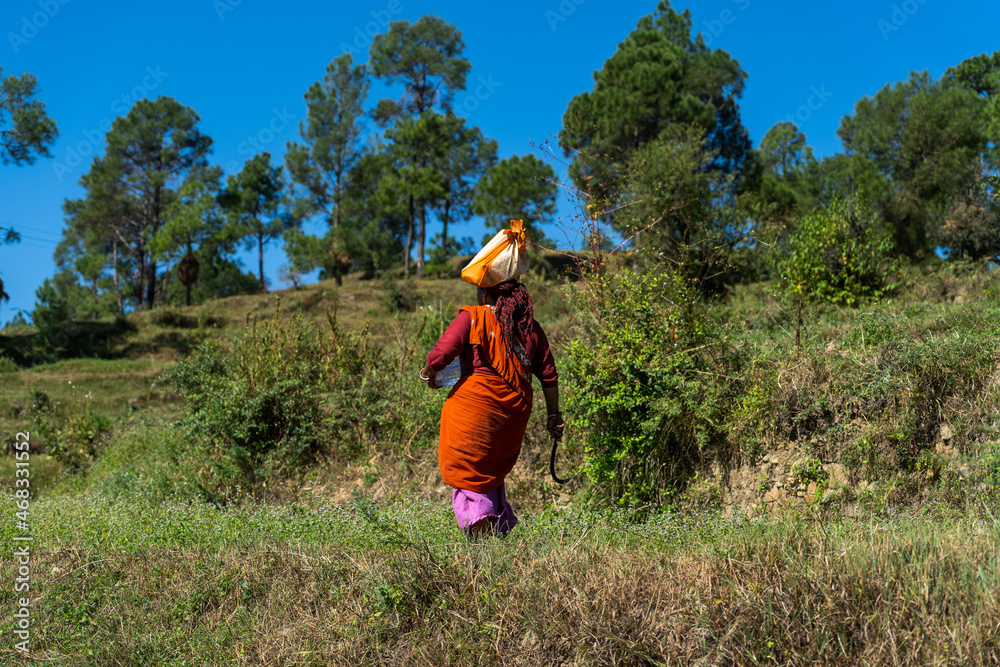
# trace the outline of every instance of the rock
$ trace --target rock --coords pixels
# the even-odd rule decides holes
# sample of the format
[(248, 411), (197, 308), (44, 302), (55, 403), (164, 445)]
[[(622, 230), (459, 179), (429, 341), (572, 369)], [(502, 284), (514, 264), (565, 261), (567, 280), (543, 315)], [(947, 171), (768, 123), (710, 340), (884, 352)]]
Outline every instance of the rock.
[(953, 439), (953, 433), (951, 427), (945, 423), (940, 426), (939, 436), (942, 441), (947, 441)]
[(828, 475), (831, 488), (838, 488), (848, 486), (849, 476), (847, 469), (843, 464), (835, 463), (823, 465), (823, 469)]
[(810, 482), (806, 489), (805, 495), (808, 500), (814, 499), (816, 494), (817, 488), (817, 482), (813, 481), (814, 482)]
[(780, 491), (776, 488), (772, 488), (764, 495), (763, 502), (768, 503), (775, 502), (779, 497)]
[(844, 488), (831, 488), (826, 490), (820, 502), (825, 505), (842, 501), (844, 496)]

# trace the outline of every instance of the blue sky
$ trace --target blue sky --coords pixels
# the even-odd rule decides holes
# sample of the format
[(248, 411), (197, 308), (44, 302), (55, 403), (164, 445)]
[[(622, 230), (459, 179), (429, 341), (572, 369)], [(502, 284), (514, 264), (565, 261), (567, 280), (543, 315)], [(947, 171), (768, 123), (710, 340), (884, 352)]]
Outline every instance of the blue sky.
[[(460, 112), (499, 143), (500, 157), (524, 153), (557, 133), (570, 98), (592, 87), (592, 77), (638, 20), (655, 9), (656, 0), (515, 0), (481, 3), (422, 0), (365, 0), (346, 2), (247, 0), (178, 0), (171, 2), (60, 0), (5, 0), (0, 7), (0, 63), (5, 75), (32, 72), (39, 80), (41, 99), (61, 130), (51, 156), (26, 167), (0, 166), (0, 226), (13, 226), (23, 234), (22, 244), (0, 247), (0, 272), (12, 300), (0, 306), (0, 323), (34, 306), (36, 288), (54, 272), (52, 253), (63, 225), (62, 202), (83, 196), (78, 182), (102, 147), (106, 128), (137, 99), (168, 94), (200, 114), (202, 131), (215, 139), (211, 161), (233, 174), (258, 151), (267, 149), (278, 163), (288, 141), (298, 140), (298, 122), (305, 118), (304, 92), (345, 48), (356, 49), (356, 59), (366, 60), (370, 34), (382, 31), (389, 20), (416, 20), (426, 13), (440, 16), (461, 29), (471, 67), (467, 91), (455, 95)], [(773, 124), (792, 115), (819, 158), (840, 151), (837, 126), (860, 98), (919, 69), (935, 75), (973, 55), (999, 50), (1000, 3), (989, 1), (946, 3), (941, 0), (802, 2), (750, 0), (698, 0), (673, 6), (692, 10), (695, 29), (739, 60), (748, 77), (740, 113), (755, 145)], [(276, 274), (285, 257), (277, 246), (266, 253), (265, 268), (274, 288), (284, 287)], [(475, 219), (449, 229), (456, 236), (483, 237), (483, 223)], [(573, 208), (564, 198), (558, 214), (570, 217)], [(384, 89), (373, 88), (372, 105)]]

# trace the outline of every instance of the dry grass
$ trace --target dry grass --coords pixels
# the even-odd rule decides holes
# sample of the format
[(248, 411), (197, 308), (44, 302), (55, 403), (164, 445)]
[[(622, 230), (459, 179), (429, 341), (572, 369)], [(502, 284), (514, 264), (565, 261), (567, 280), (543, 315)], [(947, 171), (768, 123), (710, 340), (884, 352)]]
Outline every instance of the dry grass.
[[(995, 664), (1000, 658), (999, 526), (990, 518), (933, 514), (816, 522), (799, 514), (758, 521), (701, 516), (687, 520), (665, 515), (630, 525), (625, 514), (597, 515), (568, 511), (528, 516), (508, 539), (469, 544), (460, 538), (444, 506), (407, 505), (217, 510), (171, 507), (117, 510), (139, 518), (103, 516), (100, 506), (82, 513), (63, 502), (39, 507), (39, 542), (33, 566), (34, 657), (50, 664), (139, 665), (393, 665), (900, 664)], [(13, 595), (6, 591), (0, 600), (3, 619), (11, 618)], [(193, 527), (162, 534), (168, 517)], [(0, 579), (13, 578), (11, 559), (4, 558)], [(148, 524), (148, 541), (135, 529)]]
[[(875, 506), (883, 514), (839, 519), (836, 508), (821, 516), (795, 513), (760, 519), (655, 514), (643, 522), (626, 512), (592, 513), (574, 508), (543, 510), (571, 499), (545, 479), (549, 443), (539, 423), (530, 429), (520, 465), (510, 479), (511, 499), (530, 509), (510, 538), (469, 545), (455, 528), (446, 497), (434, 496), (439, 482), (432, 450), (400, 445), (398, 452), (355, 461), (357, 485), (345, 486), (345, 471), (312, 470), (294, 484), (325, 486), (323, 495), (344, 500), (367, 492), (391, 499), (412, 491), (425, 499), (381, 504), (309, 502), (219, 507), (199, 503), (193, 486), (203, 462), (188, 457), (178, 435), (157, 421), (145, 426), (134, 416), (83, 478), (58, 485), (59, 468), (42, 456), (32, 457), (33, 489), (45, 491), (32, 504), (32, 647), (35, 664), (96, 665), (681, 665), (832, 664), (981, 665), (1000, 663), (1000, 526), (971, 493), (952, 505), (925, 504), (913, 514), (896, 514), (877, 503), (859, 504), (861, 514)], [(951, 425), (959, 451), (993, 443), (982, 431), (995, 413), (996, 367), (993, 306), (948, 300), (964, 283), (948, 277), (945, 297), (897, 324), (894, 318), (912, 306), (887, 304), (868, 321), (864, 343), (856, 338), (857, 312), (836, 312), (817, 323), (806, 354), (772, 365), (784, 388), (745, 406), (747, 429), (772, 432), (824, 459), (849, 453), (847, 444), (871, 445), (857, 456), (885, 453), (881, 464), (857, 463), (865, 474), (893, 469), (888, 455), (910, 455), (913, 475), (928, 477), (900, 434), (929, 447), (934, 433), (922, 425)], [(164, 327), (135, 314), (134, 360), (68, 362), (0, 376), (0, 404), (40, 387), (66, 406), (72, 404), (69, 381), (93, 390), (100, 409), (115, 416), (125, 410), (124, 398), (141, 393), (181, 347), (207, 334), (225, 339), (241, 329), (246, 312), (274, 313), (274, 293), (181, 309), (180, 314), (219, 327)], [(323, 318), (335, 292), (340, 319), (353, 329), (370, 320), (373, 333), (391, 346), (417, 314), (393, 315), (379, 305), (380, 285), (348, 280), (340, 291), (324, 283), (283, 297), (283, 308), (301, 299), (306, 316)], [(0, 635), (12, 638), (12, 507), (7, 494), (0, 507)], [(464, 300), (466, 285), (454, 280), (417, 283), (439, 313)], [(748, 298), (744, 309), (758, 325), (750, 332), (780, 344), (780, 327)], [(549, 333), (568, 323), (555, 301), (547, 303), (531, 288)], [(567, 475), (582, 458), (582, 443), (572, 440), (560, 454), (560, 471)], [(262, 496), (281, 501), (318, 492), (270, 487)], [(0, 664), (31, 664), (11, 651), (11, 641), (0, 646)], [(870, 410), (871, 401), (902, 395), (892, 412)], [(5, 458), (0, 489), (13, 477)], [(923, 393), (899, 388), (905, 379)], [(845, 339), (828, 350), (827, 338)], [(884, 340), (872, 340), (878, 324)]]

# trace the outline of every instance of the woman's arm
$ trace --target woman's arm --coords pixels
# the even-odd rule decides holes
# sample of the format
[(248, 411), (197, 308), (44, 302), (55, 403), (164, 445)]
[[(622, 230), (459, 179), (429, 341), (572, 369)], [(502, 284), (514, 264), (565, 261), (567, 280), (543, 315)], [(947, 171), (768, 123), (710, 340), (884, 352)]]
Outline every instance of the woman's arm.
[(468, 340), (471, 327), (471, 317), (467, 311), (461, 311), (452, 322), (428, 355), (426, 363), (420, 372), (421, 379), (428, 378), (426, 381), (429, 387), (438, 389), (438, 385), (434, 382), (434, 376), (458, 356), (463, 350)]
[(558, 383), (543, 388), (543, 394), (545, 398), (547, 415), (547, 421), (546, 428), (555, 440), (561, 440), (565, 426), (559, 407)]

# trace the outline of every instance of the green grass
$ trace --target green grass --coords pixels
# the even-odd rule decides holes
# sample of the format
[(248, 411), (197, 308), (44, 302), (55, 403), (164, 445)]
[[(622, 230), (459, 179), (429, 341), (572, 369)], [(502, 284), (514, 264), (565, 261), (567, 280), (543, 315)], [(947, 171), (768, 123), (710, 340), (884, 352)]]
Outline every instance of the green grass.
[[(114, 428), (99, 439), (94, 460), (75, 472), (32, 449), (32, 655), (40, 662), (74, 665), (585, 664), (996, 664), (1000, 659), (995, 619), (1000, 618), (1000, 513), (995, 499), (1000, 467), (999, 304), (995, 276), (946, 268), (910, 281), (894, 298), (860, 308), (814, 307), (808, 311), (802, 349), (794, 349), (794, 319), (758, 285), (742, 286), (712, 309), (744, 366), (735, 364), (724, 426), (728, 440), (708, 452), (687, 492), (673, 497), (677, 513), (645, 507), (607, 509), (579, 469), (587, 440), (572, 420), (558, 468), (577, 477), (567, 489), (547, 480), (549, 441), (535, 418), (507, 489), (523, 520), (507, 539), (468, 543), (457, 529), (435, 465), (433, 409), (407, 402), (413, 420), (388, 441), (373, 442), (348, 461), (323, 451), (309, 469), (287, 470), (221, 498), (208, 492), (216, 472), (182, 421), (184, 406), (159, 379), (184, 353), (208, 338), (227, 348), (250, 314), (267, 321), (274, 315), (278, 294), (240, 297), (159, 313), (134, 313), (111, 358), (61, 359), (0, 374), (0, 429), (32, 431), (32, 439), (61, 432), (83, 408), (109, 417)], [(474, 291), (459, 280), (418, 280), (415, 312), (389, 312), (381, 283), (349, 277), (341, 289), (328, 282), (281, 294), (282, 321), (298, 308), (323, 329), (328, 308), (350, 330), (364, 327), (400, 361), (399, 376), (415, 384), (415, 362)], [(833, 484), (823, 465), (844, 463), (851, 478), (834, 501), (765, 506), (760, 499), (776, 482)], [(12, 582), (14, 459), (0, 456), (0, 580)], [(539, 319), (558, 346), (573, 330), (563, 299), (529, 282)], [(11, 638), (15, 594), (0, 585), (0, 634)], [(726, 495), (743, 474), (753, 482), (750, 502)], [(787, 457), (788, 471), (754, 467), (769, 452)], [(34, 331), (0, 331), (2, 348)], [(19, 664), (8, 646), (0, 646), (0, 664)], [(36, 410), (37, 391), (46, 394), (51, 406)]]
[[(411, 664), (551, 664), (576, 661), (601, 664), (685, 664), (698, 660), (728, 664), (819, 664), (843, 661), (852, 664), (992, 664), (1000, 655), (994, 628), (1000, 605), (1000, 527), (984, 507), (960, 516), (946, 507), (848, 520), (792, 515), (767, 518), (656, 514), (636, 524), (626, 512), (584, 512), (573, 509), (525, 515), (509, 538), (468, 544), (459, 534), (447, 504), (415, 500), (396, 503), (249, 505), (224, 509), (189, 503), (149, 503), (136, 499), (113, 502), (87, 495), (39, 500), (33, 507), (33, 648), (37, 659), (75, 664)], [(11, 619), (13, 594), (0, 594), (1, 618)], [(14, 575), (10, 559), (4, 558), (0, 578)]]

